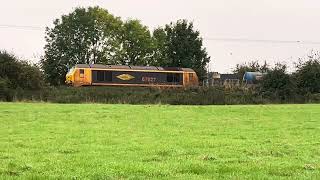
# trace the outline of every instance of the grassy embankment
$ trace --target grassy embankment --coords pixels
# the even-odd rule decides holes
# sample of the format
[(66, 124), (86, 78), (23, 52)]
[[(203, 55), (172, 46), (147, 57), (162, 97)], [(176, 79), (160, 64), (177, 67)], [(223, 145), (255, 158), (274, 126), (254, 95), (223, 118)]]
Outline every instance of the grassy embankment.
[(179, 106), (135, 105), (60, 104), (0, 103), (0, 179), (15, 178), (23, 179), (27, 178), (42, 179), (49, 178), (56, 179), (87, 178), (91, 179), (120, 178), (159, 178), (170, 179), (174, 178), (189, 179), (235, 178), (239, 179), (248, 178), (259, 179), (263, 178), (314, 179), (320, 179), (320, 105), (278, 105), (256, 106)]

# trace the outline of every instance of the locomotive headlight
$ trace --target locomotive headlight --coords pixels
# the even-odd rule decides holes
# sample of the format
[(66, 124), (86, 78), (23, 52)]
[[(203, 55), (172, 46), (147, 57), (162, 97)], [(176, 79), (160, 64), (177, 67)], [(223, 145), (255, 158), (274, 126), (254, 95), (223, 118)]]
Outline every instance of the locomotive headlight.
[(72, 83), (72, 79), (71, 76), (73, 75), (67, 74), (66, 77), (66, 82), (65, 80), (66, 84), (71, 84)]
[(66, 78), (65, 83), (68, 84), (72, 84), (74, 72), (75, 72), (74, 69), (76, 68), (71, 68), (66, 75)]

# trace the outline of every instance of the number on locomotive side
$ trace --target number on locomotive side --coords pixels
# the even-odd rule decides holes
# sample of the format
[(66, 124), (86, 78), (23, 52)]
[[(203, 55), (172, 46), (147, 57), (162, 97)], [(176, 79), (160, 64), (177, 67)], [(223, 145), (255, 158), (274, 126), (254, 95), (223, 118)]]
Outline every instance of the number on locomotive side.
[(154, 77), (142, 77), (142, 81), (145, 82), (156, 82), (156, 78)]

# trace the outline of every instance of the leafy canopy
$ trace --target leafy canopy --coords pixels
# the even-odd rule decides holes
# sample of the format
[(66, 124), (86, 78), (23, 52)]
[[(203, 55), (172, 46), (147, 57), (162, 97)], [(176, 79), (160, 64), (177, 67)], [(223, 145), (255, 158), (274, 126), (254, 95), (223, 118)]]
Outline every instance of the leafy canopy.
[(142, 25), (139, 20), (127, 20), (123, 25), (120, 32), (120, 37), (121, 47), (117, 62), (119, 63), (117, 64), (128, 65), (148, 65), (152, 64), (151, 60), (152, 60), (153, 51), (152, 46), (152, 40), (150, 32), (147, 27)]
[(289, 98), (294, 96), (296, 92), (296, 86), (294, 80), (290, 75), (286, 73), (287, 67), (286, 65), (278, 63), (279, 64), (276, 64), (274, 68), (270, 69), (264, 77), (262, 82), (261, 83), (261, 93), (268, 96), (280, 99), (281, 100), (290, 100)]
[(0, 51), (0, 92), (2, 88), (3, 89), (19, 89), (17, 88), (32, 90), (36, 90), (41, 88), (44, 84), (43, 77), (42, 73), (36, 65), (31, 64), (26, 61), (22, 61), (13, 55), (8, 53), (5, 51)]
[(64, 83), (64, 77), (70, 67), (79, 63), (113, 63), (114, 57), (119, 49), (120, 45), (118, 31), (122, 27), (122, 22), (119, 17), (115, 17), (106, 10), (98, 7), (91, 7), (87, 8), (76, 8), (74, 11), (67, 15), (63, 15), (61, 18), (54, 21), (54, 28), (46, 28), (46, 36), (45, 55), (42, 61), (42, 66), (46, 74), (46, 78), (51, 84), (56, 85)]
[(194, 27), (192, 22), (189, 23), (187, 20), (179, 20), (175, 23), (171, 23), (165, 26), (165, 28), (160, 28), (156, 29), (153, 33), (156, 47), (155, 58), (159, 61), (155, 61), (156, 65), (164, 66), (181, 67), (185, 67), (194, 69), (197, 73), (200, 79), (201, 80), (205, 78), (206, 73), (206, 67), (210, 60), (208, 54), (203, 46), (203, 41), (200, 35), (199, 31), (194, 30)]
[(297, 66), (297, 71), (295, 74), (297, 85), (303, 93), (308, 93), (306, 92), (315, 93), (320, 93), (320, 56), (319, 52), (309, 56), (309, 60), (305, 62), (300, 62)]

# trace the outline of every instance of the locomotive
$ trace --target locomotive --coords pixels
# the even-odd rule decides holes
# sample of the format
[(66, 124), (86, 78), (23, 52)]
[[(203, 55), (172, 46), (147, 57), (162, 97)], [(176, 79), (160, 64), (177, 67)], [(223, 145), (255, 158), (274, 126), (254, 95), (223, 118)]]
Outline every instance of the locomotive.
[(71, 85), (76, 87), (83, 86), (133, 86), (156, 87), (195, 87), (199, 85), (197, 74), (196, 75), (195, 71), (189, 68), (166, 67), (144, 66), (133, 66), (113, 65), (91, 64), (78, 64), (70, 69), (66, 76), (66, 84)]

